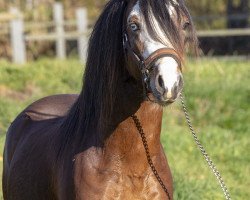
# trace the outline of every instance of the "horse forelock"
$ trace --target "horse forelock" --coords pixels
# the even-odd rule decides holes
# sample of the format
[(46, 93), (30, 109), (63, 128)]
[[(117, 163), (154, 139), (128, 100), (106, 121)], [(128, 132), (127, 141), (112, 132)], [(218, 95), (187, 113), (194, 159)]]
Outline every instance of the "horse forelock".
[(133, 4), (135, 4), (130, 14), (131, 15), (138, 14), (142, 17), (147, 29), (149, 34), (154, 40), (163, 44), (170, 43), (170, 47), (171, 46), (178, 52), (181, 57), (184, 55), (184, 45), (181, 38), (183, 33), (176, 24), (180, 23), (183, 18), (187, 19), (191, 25), (188, 33), (191, 45), (196, 51), (197, 45), (197, 40), (194, 27), (189, 13), (185, 5), (183, 0), (138, 0)]

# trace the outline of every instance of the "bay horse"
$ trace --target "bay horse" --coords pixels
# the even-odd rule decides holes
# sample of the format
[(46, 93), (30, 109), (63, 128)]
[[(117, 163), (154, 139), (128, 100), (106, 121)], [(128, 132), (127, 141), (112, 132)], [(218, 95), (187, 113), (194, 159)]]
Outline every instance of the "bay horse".
[[(187, 42), (196, 46), (196, 38), (194, 28), (188, 11), (182, 0), (110, 0), (105, 7), (94, 27), (89, 41), (88, 54), (82, 89), (79, 95), (71, 94), (56, 95), (43, 98), (33, 103), (20, 113), (8, 129), (4, 152), (3, 179), (3, 195), (5, 200), (105, 200), (120, 199), (125, 200), (148, 199), (173, 199), (173, 189), (171, 172), (160, 141), (163, 107), (175, 101), (183, 88), (182, 67), (184, 56), (184, 50)], [(168, 192), (164, 191), (162, 187), (147, 161), (147, 157), (144, 150), (145, 145), (150, 152), (150, 158)], [(143, 144), (138, 129), (138, 122), (143, 129), (147, 143)]]

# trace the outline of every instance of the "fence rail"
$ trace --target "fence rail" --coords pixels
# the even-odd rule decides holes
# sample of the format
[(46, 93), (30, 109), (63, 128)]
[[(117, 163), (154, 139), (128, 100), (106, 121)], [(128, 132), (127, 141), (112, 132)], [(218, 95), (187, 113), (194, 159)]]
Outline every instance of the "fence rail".
[(22, 17), (21, 15), (9, 13), (1, 13), (0, 16), (0, 22), (8, 22), (8, 21)]
[(230, 29), (216, 30), (212, 30), (198, 31), (197, 33), (198, 37), (221, 37), (238, 36), (250, 36), (250, 28), (245, 28), (247, 29)]
[[(66, 58), (66, 41), (71, 40), (76, 40), (78, 45), (78, 54), (81, 61), (84, 62), (86, 58), (86, 50), (88, 27), (87, 11), (86, 8), (78, 8), (76, 11), (75, 20), (64, 21), (64, 14), (63, 7), (61, 3), (55, 3), (53, 7), (53, 15), (54, 19), (50, 22), (39, 23), (29, 22), (24, 22), (22, 14), (19, 10), (15, 8), (11, 8), (9, 13), (0, 14), (0, 22), (1, 24), (0, 35), (5, 35), (10, 36), (11, 45), (12, 51), (12, 59), (14, 63), (22, 64), (26, 62), (26, 48), (27, 42), (42, 41), (52, 41), (56, 43), (56, 53), (57, 57), (62, 59)], [(32, 34), (30, 30), (38, 30), (36, 29), (46, 30), (45, 33)], [(76, 31), (65, 31), (65, 27), (73, 27)], [(53, 28), (53, 32), (47, 34), (47, 29)]]
[(229, 15), (207, 15), (197, 16), (193, 16), (193, 19), (196, 21), (208, 21), (221, 19), (230, 20), (241, 20), (248, 19), (250, 16), (250, 14), (231, 14)]
[[(51, 41), (56, 43), (56, 54), (58, 58), (64, 59), (66, 56), (66, 41), (76, 40), (78, 45), (78, 54), (81, 61), (85, 61), (86, 57), (87, 41), (87, 34), (89, 33), (87, 15), (87, 10), (84, 8), (79, 8), (76, 10), (75, 19), (68, 21), (64, 21), (63, 11), (63, 7), (61, 3), (55, 3), (53, 7), (53, 21), (35, 23), (37, 22), (24, 22), (22, 13), (18, 10), (14, 8), (10, 9), (9, 13), (0, 14), (0, 36), (10, 36), (11, 45), (12, 49), (12, 54), (13, 62), (18, 63), (22, 63), (26, 62), (26, 48), (27, 42), (42, 41)], [(201, 30), (197, 32), (199, 38), (208, 37), (220, 37), (243, 36), (250, 36), (250, 27), (245, 29), (234, 29), (212, 30)], [(32, 33), (32, 30), (45, 30), (44, 33)], [(73, 31), (66, 31), (69, 26)], [(217, 18), (219, 16), (213, 16), (213, 18)], [(49, 28), (52, 32), (47, 32)], [(200, 19), (204, 20), (202, 17)]]
[(85, 33), (81, 33), (76, 31), (74, 32), (68, 32), (62, 35), (58, 36), (59, 35), (55, 33), (47, 34), (42, 34), (28, 35), (24, 37), (25, 41), (56, 41), (58, 39), (72, 40), (76, 40), (80, 37), (83, 37), (87, 34), (84, 32)]

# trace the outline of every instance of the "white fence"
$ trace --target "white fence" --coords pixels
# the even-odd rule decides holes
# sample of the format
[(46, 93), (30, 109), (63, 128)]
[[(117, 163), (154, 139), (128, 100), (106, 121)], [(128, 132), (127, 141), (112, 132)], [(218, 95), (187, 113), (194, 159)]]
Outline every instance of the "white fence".
[[(0, 21), (9, 21), (9, 25), (1, 30), (3, 34), (9, 34), (11, 43), (12, 53), (12, 61), (15, 63), (21, 64), (26, 62), (26, 42), (33, 41), (55, 41), (56, 45), (56, 54), (58, 58), (62, 59), (66, 59), (66, 40), (76, 40), (78, 45), (78, 52), (79, 58), (83, 63), (86, 58), (87, 41), (88, 23), (87, 16), (87, 12), (86, 8), (79, 8), (76, 10), (75, 21), (64, 21), (64, 14), (63, 7), (61, 3), (55, 3), (53, 7), (53, 21), (45, 23), (37, 24), (25, 23), (23, 19), (22, 13), (16, 8), (11, 8), (9, 13), (0, 15)], [(26, 28), (33, 28), (37, 25), (40, 29), (42, 25), (45, 28), (55, 26), (55, 31), (51, 33), (41, 34), (26, 34), (25, 31)], [(65, 25), (72, 25), (76, 26), (76, 31), (72, 32), (65, 32)]]
[[(10, 9), (10, 13), (0, 14), (0, 21), (7, 21), (9, 22), (7, 26), (0, 26), (0, 35), (2, 34), (9, 35), (11, 44), (12, 52), (12, 58), (13, 62), (21, 64), (26, 62), (27, 58), (26, 54), (27, 42), (38, 41), (52, 41), (56, 43), (56, 56), (61, 59), (66, 59), (66, 41), (71, 40), (76, 40), (78, 45), (77, 49), (79, 58), (83, 63), (86, 59), (87, 41), (88, 25), (87, 12), (86, 8), (77, 8), (75, 16), (75, 20), (71, 21), (64, 21), (64, 14), (63, 7), (61, 3), (55, 3), (53, 7), (53, 21), (49, 22), (36, 23), (32, 22), (24, 22), (22, 14), (18, 9), (14, 8)], [(234, 29), (216, 30), (212, 30), (198, 31), (197, 33), (199, 38), (206, 37), (217, 37), (240, 36), (250, 36), (250, 27), (245, 29)], [(54, 27), (54, 32), (50, 32), (32, 34), (27, 34), (26, 30), (34, 29), (38, 28), (38, 29), (42, 28), (46, 29), (46, 28)], [(65, 30), (65, 26), (74, 26), (76, 31), (70, 32)]]

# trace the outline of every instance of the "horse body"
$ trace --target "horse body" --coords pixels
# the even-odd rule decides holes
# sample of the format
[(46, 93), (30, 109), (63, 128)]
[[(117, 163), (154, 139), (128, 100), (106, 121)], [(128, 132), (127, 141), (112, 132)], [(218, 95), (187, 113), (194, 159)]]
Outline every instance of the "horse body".
[[(137, 0), (110, 0), (97, 21), (89, 40), (88, 54), (82, 90), (79, 95), (57, 95), (44, 98), (32, 104), (19, 114), (10, 127), (7, 134), (4, 153), (3, 182), (3, 191), (4, 199), (11, 200), (54, 200), (71, 200), (75, 199), (84, 200), (116, 199), (120, 200), (133, 199), (173, 199), (172, 176), (160, 140), (163, 107), (175, 101), (183, 86), (181, 65), (184, 45), (186, 40), (185, 33), (189, 30), (189, 40), (195, 40), (190, 17), (182, 0), (149, 0), (145, 1)], [(131, 116), (136, 115), (144, 130), (147, 140), (151, 158), (160, 178), (165, 186), (165, 190), (157, 177), (152, 171), (145, 152), (145, 145)], [(190, 29), (186, 29), (190, 24)]]
[[(60, 122), (77, 99), (77, 95), (58, 95), (45, 98), (34, 103), (24, 110), (16, 119), (11, 126), (8, 133), (4, 164), (5, 173), (4, 180), (4, 199), (68, 199), (68, 195), (64, 192), (75, 193), (72, 199), (163, 199), (165, 196), (147, 163), (145, 152), (141, 143), (141, 139), (131, 118), (129, 118), (119, 124), (112, 134), (106, 141), (103, 148), (92, 147), (76, 155), (72, 162), (74, 167), (67, 173), (71, 174), (74, 170), (74, 191), (62, 190), (55, 191), (55, 188), (66, 188), (62, 184), (68, 185), (71, 180), (66, 181), (62, 181), (60, 176), (61, 172), (54, 168), (53, 162), (56, 158), (56, 151), (51, 151), (53, 144), (57, 143), (59, 133), (57, 132)], [(149, 102), (144, 102), (140, 107), (136, 113), (140, 119), (147, 135), (152, 157), (157, 168), (163, 179), (166, 183), (172, 195), (172, 182), (171, 173), (160, 142), (160, 131), (162, 115), (162, 107)], [(144, 116), (151, 116), (144, 120)], [(25, 132), (17, 130), (28, 130)], [(153, 120), (155, 123), (148, 123)], [(25, 180), (21, 179), (25, 176)]]
[(75, 101), (78, 95), (58, 95), (44, 98), (32, 104), (23, 111), (15, 120), (10, 127), (7, 134), (4, 156), (3, 187), (3, 194), (5, 199), (56, 199), (56, 195), (54, 190), (57, 178), (56, 175), (58, 173), (54, 170), (53, 161), (56, 157), (55, 149), (53, 149), (53, 144), (57, 143), (58, 133), (57, 131), (61, 120), (65, 115), (70, 107)]

